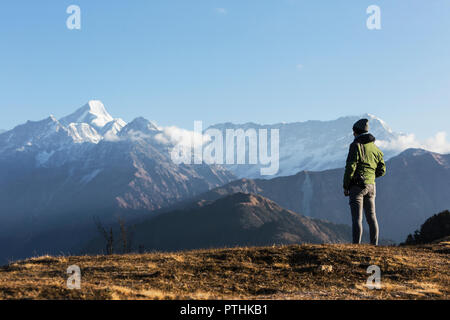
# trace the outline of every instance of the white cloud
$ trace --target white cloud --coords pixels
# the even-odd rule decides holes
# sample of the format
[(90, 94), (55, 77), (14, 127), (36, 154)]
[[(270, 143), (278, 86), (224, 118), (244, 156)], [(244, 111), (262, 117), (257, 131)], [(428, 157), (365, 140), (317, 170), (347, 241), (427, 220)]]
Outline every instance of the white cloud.
[(416, 139), (415, 135), (413, 134), (408, 134), (406, 135), (402, 135), (398, 137), (395, 139), (389, 141), (383, 140), (377, 140), (376, 143), (380, 148), (387, 150), (399, 151), (400, 152), (406, 149), (411, 148), (420, 148), (420, 144)]
[(162, 144), (169, 146), (172, 160), (175, 163), (192, 163), (192, 156), (197, 160), (203, 161), (201, 158), (197, 158), (197, 154), (192, 152), (192, 146), (200, 146), (212, 140), (210, 139), (212, 138), (199, 132), (191, 131), (183, 129), (174, 126), (168, 127), (162, 128), (162, 132), (155, 135), (155, 140)]
[(228, 13), (228, 10), (224, 8), (216, 8), (214, 9), (216, 13), (225, 15), (226, 14)]
[(105, 141), (114, 142), (120, 141), (121, 140), (115, 133), (108, 131), (104, 136)]
[(432, 138), (426, 140), (425, 143), (425, 149), (440, 153), (450, 153), (450, 141), (447, 141), (447, 136), (446, 132), (439, 132)]
[(298, 71), (302, 70), (304, 66), (301, 64), (297, 64), (296, 66), (297, 70), (300, 70)]
[(175, 145), (177, 144), (187, 146), (192, 146), (193, 143), (198, 144), (203, 144), (210, 141), (210, 137), (201, 134), (193, 131), (191, 131), (173, 126), (169, 126), (171, 127), (167, 127), (161, 128), (162, 132), (155, 135), (155, 140), (163, 144), (170, 144)]
[(376, 143), (380, 148), (387, 150), (401, 152), (409, 148), (419, 148), (427, 150), (433, 152), (444, 154), (450, 153), (450, 141), (447, 140), (447, 136), (446, 132), (439, 132), (433, 137), (427, 139), (423, 141), (418, 140), (413, 134), (402, 135), (393, 140), (389, 141), (385, 141), (381, 140)]

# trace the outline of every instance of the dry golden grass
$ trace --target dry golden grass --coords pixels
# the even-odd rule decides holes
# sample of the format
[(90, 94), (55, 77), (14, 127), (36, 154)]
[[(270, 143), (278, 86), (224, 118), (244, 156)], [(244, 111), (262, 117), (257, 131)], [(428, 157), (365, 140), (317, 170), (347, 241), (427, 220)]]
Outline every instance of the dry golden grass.
[[(161, 253), (102, 256), (56, 257), (46, 256), (13, 263), (0, 268), (0, 299), (450, 299), (450, 243), (442, 243), (417, 247), (382, 247), (346, 245), (298, 245), (252, 248), (215, 249), (173, 253)], [(66, 284), (68, 276), (66, 270), (69, 265), (77, 265), (82, 269), (81, 290), (69, 290)], [(367, 269), (371, 265), (378, 265), (382, 270), (380, 290), (370, 290), (366, 287)]]

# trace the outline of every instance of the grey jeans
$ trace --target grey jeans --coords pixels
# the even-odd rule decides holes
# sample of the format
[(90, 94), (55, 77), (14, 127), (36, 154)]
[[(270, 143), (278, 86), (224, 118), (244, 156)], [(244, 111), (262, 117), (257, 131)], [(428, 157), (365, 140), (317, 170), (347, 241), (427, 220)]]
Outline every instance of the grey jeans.
[(370, 239), (371, 244), (376, 245), (378, 244), (378, 238), (379, 230), (376, 215), (375, 205), (376, 189), (376, 185), (373, 184), (367, 185), (363, 188), (358, 186), (352, 186), (349, 191), (350, 191), (349, 204), (350, 204), (352, 219), (352, 223), (353, 243), (357, 244), (361, 243), (362, 233), (363, 233), (362, 220), (363, 219), (362, 214), (364, 208), (366, 219), (369, 225)]

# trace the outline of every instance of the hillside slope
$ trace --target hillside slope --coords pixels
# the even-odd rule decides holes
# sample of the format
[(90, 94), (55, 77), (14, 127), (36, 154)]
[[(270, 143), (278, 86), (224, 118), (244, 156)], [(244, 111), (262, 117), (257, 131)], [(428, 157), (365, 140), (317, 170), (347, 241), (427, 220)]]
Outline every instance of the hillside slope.
[(148, 250), (167, 250), (171, 251), (193, 249), (244, 246), (257, 246), (277, 244), (312, 243), (343, 243), (351, 241), (351, 232), (350, 227), (331, 223), (327, 221), (312, 219), (282, 208), (276, 203), (261, 196), (252, 194), (236, 193), (212, 202), (200, 202), (194, 208), (169, 212), (137, 225), (134, 230), (133, 242)]
[[(416, 247), (376, 247), (365, 245), (296, 245), (272, 247), (221, 249), (194, 251), (178, 253), (156, 253), (135, 255), (51, 257), (47, 256), (14, 263), (0, 268), (0, 299), (213, 299), (422, 299), (450, 299), (450, 242)], [(81, 290), (70, 290), (66, 288), (67, 268), (71, 265), (78, 265), (81, 269)], [(366, 287), (367, 269), (372, 264), (381, 268), (381, 290), (370, 290)]]

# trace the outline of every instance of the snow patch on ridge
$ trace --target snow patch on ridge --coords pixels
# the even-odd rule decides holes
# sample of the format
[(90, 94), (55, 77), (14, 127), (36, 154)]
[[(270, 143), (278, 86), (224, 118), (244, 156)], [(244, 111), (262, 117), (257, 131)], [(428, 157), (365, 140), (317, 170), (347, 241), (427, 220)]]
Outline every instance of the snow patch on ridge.
[(55, 152), (56, 151), (45, 152), (47, 151), (41, 151), (43, 152), (38, 153), (35, 158), (36, 160), (36, 166), (38, 167), (43, 166), (45, 163), (49, 162), (48, 161)]
[(87, 184), (93, 180), (103, 169), (97, 169), (95, 170), (89, 174), (86, 175), (81, 178), (81, 183), (86, 184)]
[(68, 127), (69, 133), (72, 137), (73, 138), (75, 143), (81, 143), (85, 142), (98, 143), (102, 138), (102, 136), (92, 127), (89, 124), (85, 123), (71, 123)]

